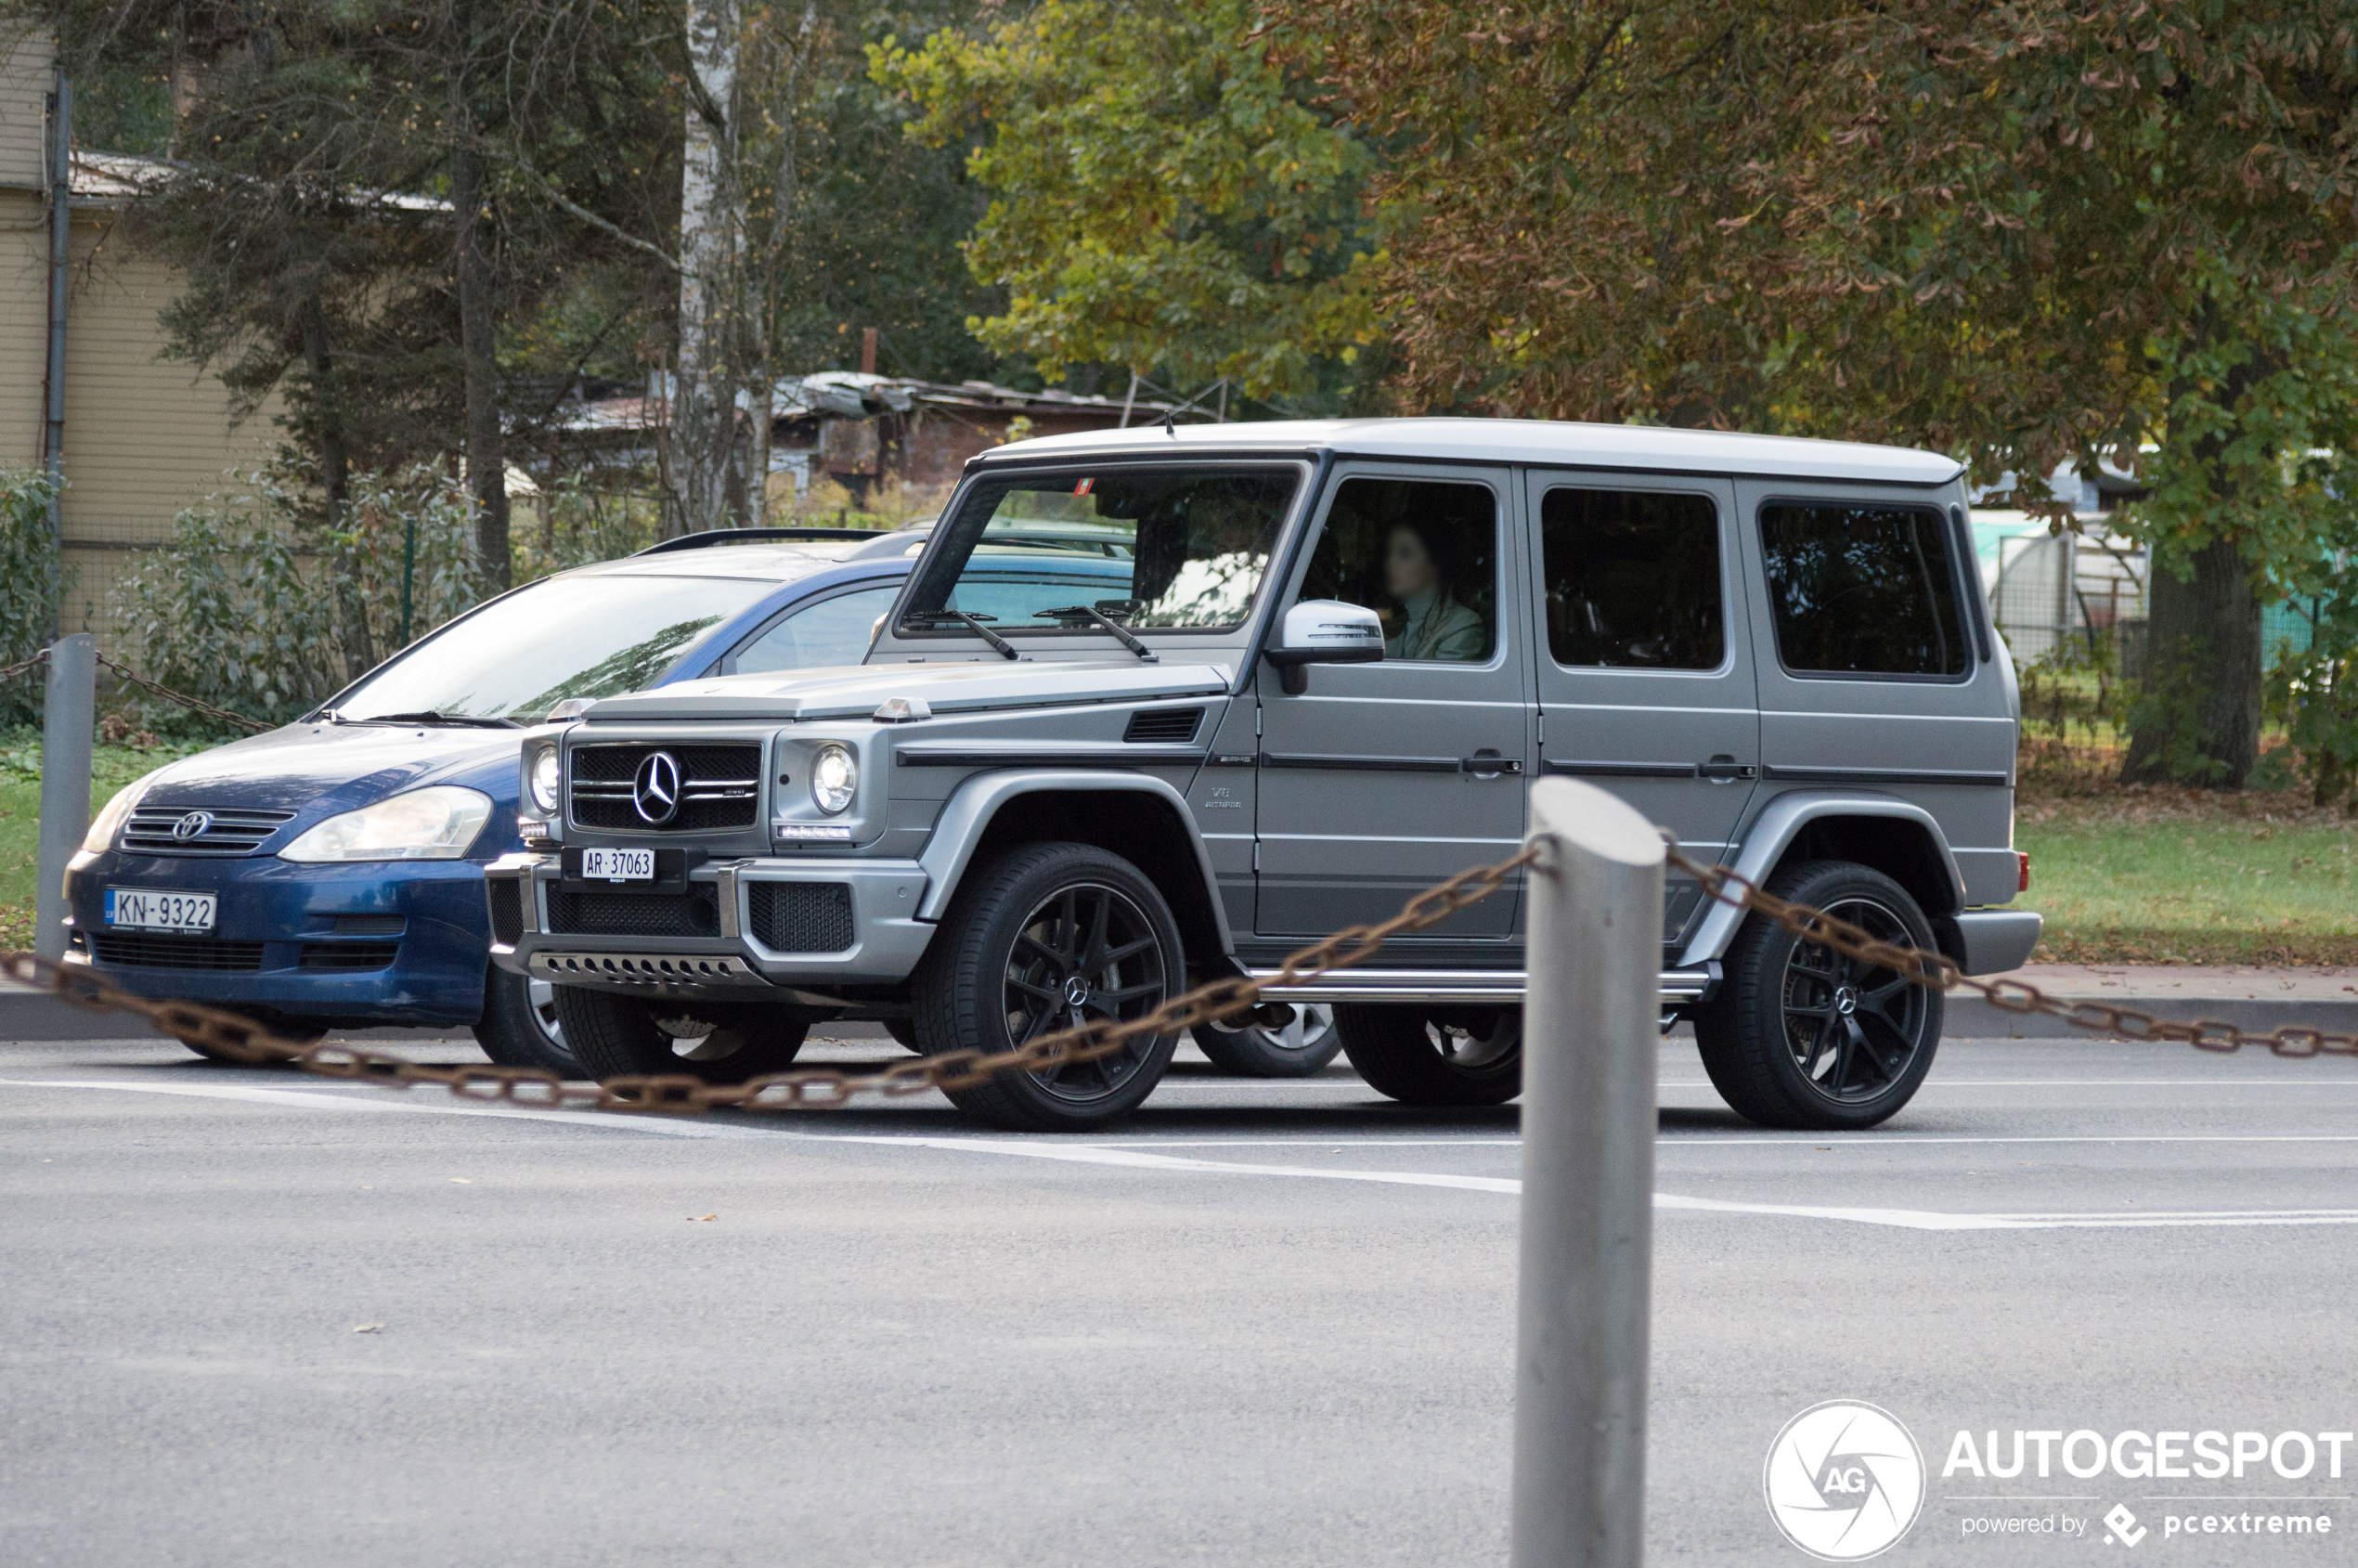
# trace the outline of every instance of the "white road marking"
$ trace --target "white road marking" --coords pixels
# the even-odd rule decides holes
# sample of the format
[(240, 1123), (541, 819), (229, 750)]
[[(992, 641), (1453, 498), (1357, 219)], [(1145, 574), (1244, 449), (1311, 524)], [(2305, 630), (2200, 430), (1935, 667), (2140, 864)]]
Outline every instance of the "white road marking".
[[(1436, 1173), (1327, 1169), (1310, 1166), (1203, 1160), (1099, 1144), (896, 1134), (825, 1134), (592, 1112), (566, 1112), (419, 1103), (334, 1094), (204, 1084), (159, 1084), (97, 1081), (0, 1079), (0, 1085), (149, 1093), (240, 1101), (288, 1108), (501, 1117), (674, 1136), (784, 1139), (798, 1142), (912, 1147), (945, 1151), (1188, 1173), (1253, 1175), (1444, 1188), (1516, 1196), (1522, 1188), (1519, 1179)], [(1660, 1210), (1812, 1219), (1928, 1231), (2295, 1226), (2358, 1224), (2358, 1209), (2107, 1212), (1960, 1213), (1892, 1208), (1757, 1203), (1656, 1193), (1655, 1207)]]

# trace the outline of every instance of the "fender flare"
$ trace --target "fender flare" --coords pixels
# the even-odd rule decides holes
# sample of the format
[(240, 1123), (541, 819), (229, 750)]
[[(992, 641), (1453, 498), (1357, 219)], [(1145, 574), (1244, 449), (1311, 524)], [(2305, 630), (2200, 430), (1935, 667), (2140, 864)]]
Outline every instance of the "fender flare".
[[(1964, 881), (1949, 844), (1936, 819), (1924, 808), (1898, 797), (1877, 792), (1793, 791), (1773, 797), (1752, 823), (1732, 863), (1734, 871), (1756, 884), (1764, 880), (1800, 831), (1810, 823), (1833, 817), (1872, 817), (1906, 821), (1924, 827), (1937, 849), (1960, 908), (1964, 902)], [(1724, 903), (1713, 903), (1687, 944), (1677, 966), (1695, 968), (1723, 956), (1745, 913)]]
[(1164, 779), (1145, 773), (1101, 770), (1043, 770), (986, 772), (970, 776), (953, 790), (936, 821), (932, 835), (917, 860), (927, 879), (926, 891), (915, 914), (918, 919), (936, 923), (942, 917), (987, 826), (1004, 804), (1023, 795), (1045, 792), (1147, 794), (1166, 803), (1186, 832), (1224, 955), (1234, 954), (1234, 946), (1211, 856), (1183, 794)]

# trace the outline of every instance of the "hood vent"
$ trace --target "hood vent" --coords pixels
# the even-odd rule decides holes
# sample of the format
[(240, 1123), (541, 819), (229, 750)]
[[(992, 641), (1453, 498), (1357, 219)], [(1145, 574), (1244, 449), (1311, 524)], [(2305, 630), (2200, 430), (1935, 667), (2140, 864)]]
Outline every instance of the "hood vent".
[(1137, 744), (1185, 744), (1193, 741), (1204, 712), (1201, 707), (1142, 709), (1132, 716), (1123, 736), (1124, 742)]

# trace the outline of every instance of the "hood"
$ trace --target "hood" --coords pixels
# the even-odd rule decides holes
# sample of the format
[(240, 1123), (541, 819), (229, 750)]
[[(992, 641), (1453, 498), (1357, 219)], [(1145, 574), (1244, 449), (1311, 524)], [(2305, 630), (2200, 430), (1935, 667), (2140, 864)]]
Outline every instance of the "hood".
[(294, 810), (306, 820), (353, 809), (406, 790), (432, 784), (457, 783), (483, 790), (499, 805), (514, 797), (522, 731), (356, 724), (306, 723), (284, 727), (172, 762), (158, 773), (147, 798), (159, 805)]
[(869, 717), (889, 696), (922, 698), (936, 714), (1003, 707), (1119, 701), (1224, 693), (1234, 682), (1233, 667), (1210, 664), (1141, 664), (1126, 656), (1121, 660), (873, 665), (719, 678), (684, 682), (600, 701), (587, 714), (591, 722), (688, 719), (797, 720)]

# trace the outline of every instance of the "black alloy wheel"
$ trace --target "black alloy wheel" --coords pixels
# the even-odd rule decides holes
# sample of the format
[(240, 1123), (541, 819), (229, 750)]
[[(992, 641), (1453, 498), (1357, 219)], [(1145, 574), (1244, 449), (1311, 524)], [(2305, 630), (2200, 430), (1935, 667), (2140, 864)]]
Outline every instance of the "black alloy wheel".
[[(1154, 884), (1129, 861), (1096, 847), (1069, 841), (1016, 845), (969, 870), (913, 978), (913, 1020), (919, 1045), (926, 1055), (972, 1050), (989, 1055), (1017, 1048), (1052, 1033), (1101, 1021), (1128, 1022), (1151, 1013), (1185, 987), (1185, 958), (1175, 921)], [(1175, 1032), (1134, 1040), (1108, 1056), (1051, 1064), (1035, 1072), (1004, 1072), (987, 1083), (946, 1092), (960, 1109), (995, 1126), (1028, 1131), (1082, 1131), (1105, 1125), (1135, 1108), (1160, 1082), (1178, 1042)]]
[[(1811, 1130), (1856, 1130), (1876, 1125), (1907, 1105), (1930, 1069), (1942, 1029), (1943, 997), (1886, 967), (1864, 963), (1756, 916), (1747, 919), (1730, 948), (1718, 993), (1695, 1014), (1696, 1041), (1707, 1073), (1731, 1109), (1764, 1126)], [(1820, 861), (1781, 872), (1768, 883), (1768, 892), (1823, 910), (1892, 945), (1937, 951), (1929, 923), (1915, 900), (1893, 878), (1864, 865)]]

